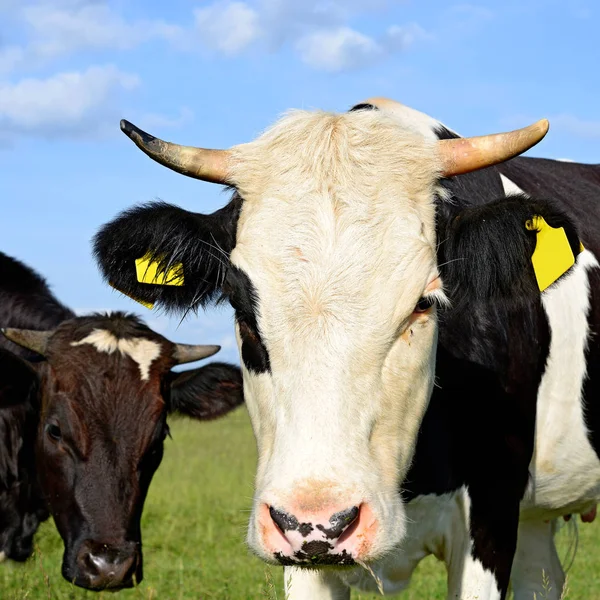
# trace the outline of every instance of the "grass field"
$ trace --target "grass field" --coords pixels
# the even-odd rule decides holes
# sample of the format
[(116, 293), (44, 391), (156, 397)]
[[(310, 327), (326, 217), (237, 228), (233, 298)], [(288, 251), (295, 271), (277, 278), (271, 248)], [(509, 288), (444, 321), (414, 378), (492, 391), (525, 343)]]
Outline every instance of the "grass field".
[[(244, 544), (245, 530), (252, 493), (252, 482), (255, 466), (255, 447), (246, 412), (243, 407), (221, 421), (200, 424), (186, 420), (171, 421), (173, 440), (167, 441), (165, 458), (152, 484), (143, 517), (145, 579), (138, 588), (113, 594), (85, 592), (68, 584), (60, 575), (62, 543), (51, 521), (43, 525), (38, 534), (36, 555), (24, 565), (0, 564), (0, 600), (65, 600), (69, 599), (122, 600), (274, 599), (283, 600), (282, 569), (268, 567), (250, 554)], [(579, 554), (569, 575), (569, 600), (600, 600), (600, 529), (595, 525), (580, 526)], [(406, 600), (445, 599), (445, 575), (442, 565), (429, 558), (420, 565), (409, 591), (399, 596)], [(380, 596), (353, 593), (353, 600), (374, 600)]]

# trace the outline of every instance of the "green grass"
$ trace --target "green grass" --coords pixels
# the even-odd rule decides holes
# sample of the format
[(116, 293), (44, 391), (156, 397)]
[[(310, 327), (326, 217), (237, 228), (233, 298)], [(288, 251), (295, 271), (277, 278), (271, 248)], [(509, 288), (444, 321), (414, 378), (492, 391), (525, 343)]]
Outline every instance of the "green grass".
[[(171, 600), (248, 599), (283, 600), (282, 568), (269, 568), (247, 551), (244, 540), (251, 498), (256, 456), (254, 442), (245, 410), (241, 409), (226, 418), (213, 423), (197, 423), (186, 420), (171, 421), (173, 440), (167, 441), (165, 458), (152, 483), (143, 518), (145, 579), (138, 588), (113, 594), (85, 592), (64, 581), (60, 574), (62, 543), (51, 520), (41, 527), (36, 539), (37, 553), (24, 565), (9, 563), (0, 565), (0, 600), (77, 600), (82, 599), (109, 600)], [(600, 600), (600, 531), (596, 525), (582, 526), (577, 559), (569, 575), (569, 600)], [(421, 563), (407, 592), (397, 597), (408, 600), (445, 598), (445, 573), (442, 565), (430, 557)], [(353, 600), (375, 600), (381, 596), (353, 593)]]

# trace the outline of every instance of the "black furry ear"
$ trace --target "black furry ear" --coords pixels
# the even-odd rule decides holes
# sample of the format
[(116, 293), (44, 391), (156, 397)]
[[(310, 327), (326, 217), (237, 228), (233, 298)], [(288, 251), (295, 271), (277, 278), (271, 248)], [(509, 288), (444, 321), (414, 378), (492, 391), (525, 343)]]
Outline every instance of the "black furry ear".
[(438, 257), (442, 278), (454, 305), (471, 299), (478, 301), (499, 300), (526, 301), (534, 297), (539, 297), (540, 291), (532, 262), (532, 257), (536, 248), (538, 233), (536, 229), (527, 229), (535, 217), (542, 217), (548, 225), (554, 228), (563, 228), (574, 258), (580, 253), (580, 242), (573, 222), (561, 211), (548, 202), (519, 195), (493, 201), (484, 205), (470, 207), (454, 213), (450, 210), (438, 231), (441, 240)]
[[(161, 202), (152, 203), (125, 211), (114, 220), (101, 228), (93, 239), (93, 252), (104, 278), (112, 286), (136, 300), (149, 305), (157, 305), (171, 311), (180, 312), (206, 305), (218, 297), (229, 266), (229, 255), (234, 246), (241, 199), (236, 195), (226, 207), (209, 215), (198, 214)], [(160, 285), (138, 281), (135, 260), (144, 257), (157, 265), (157, 279), (177, 279), (180, 285)]]
[(239, 367), (226, 363), (220, 363), (214, 362), (200, 368), (181, 372), (172, 372), (170, 412), (177, 412), (199, 420), (211, 420), (224, 415), (244, 402), (241, 371)]

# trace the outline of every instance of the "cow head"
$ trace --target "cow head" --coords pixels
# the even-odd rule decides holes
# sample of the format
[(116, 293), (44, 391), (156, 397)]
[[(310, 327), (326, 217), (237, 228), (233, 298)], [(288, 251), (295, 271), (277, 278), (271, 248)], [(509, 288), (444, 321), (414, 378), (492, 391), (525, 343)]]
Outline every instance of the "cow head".
[(69, 319), (52, 331), (4, 330), (4, 336), (46, 358), (46, 363), (40, 374), (39, 387), (35, 406), (37, 430), (35, 458), (40, 487), (65, 545), (62, 569), (63, 577), (77, 585), (94, 590), (129, 587), (142, 579), (142, 552), (140, 522), (143, 506), (151, 480), (162, 459), (164, 438), (168, 435), (167, 415), (175, 411), (203, 420), (219, 417), (243, 401), (241, 375), (237, 367), (221, 363), (212, 363), (191, 371), (173, 372), (174, 366), (207, 357), (218, 351), (219, 346), (197, 346), (174, 344), (151, 330), (135, 317), (116, 313), (108, 316), (98, 315)]
[[(183, 311), (225, 296), (235, 310), (237, 337), (242, 360), (245, 398), (258, 444), (256, 490), (248, 537), (250, 547), (265, 560), (285, 564), (351, 564), (380, 558), (401, 540), (406, 525), (399, 489), (413, 455), (418, 429), (433, 387), (436, 346), (436, 305), (446, 303), (437, 253), (436, 200), (444, 196), (442, 178), (464, 173), (513, 157), (541, 139), (547, 130), (547, 121), (516, 132), (478, 138), (439, 141), (422, 133), (423, 126), (398, 117), (392, 110), (371, 110), (375, 101), (348, 113), (292, 112), (256, 140), (225, 152), (177, 146), (163, 142), (123, 121), (123, 131), (149, 156), (183, 174), (235, 187), (230, 205), (210, 215), (191, 213), (166, 204), (154, 204), (127, 211), (96, 234), (95, 253), (105, 277), (117, 288), (144, 301)], [(162, 273), (174, 268), (186, 280), (183, 287), (153, 285), (137, 282), (134, 260), (150, 253)]]

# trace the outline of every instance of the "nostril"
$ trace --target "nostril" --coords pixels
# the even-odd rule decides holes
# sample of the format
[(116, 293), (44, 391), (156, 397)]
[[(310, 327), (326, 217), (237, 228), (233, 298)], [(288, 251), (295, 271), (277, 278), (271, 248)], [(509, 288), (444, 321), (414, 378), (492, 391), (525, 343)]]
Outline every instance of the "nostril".
[(323, 532), (328, 539), (338, 539), (346, 529), (358, 518), (360, 510), (358, 506), (355, 506), (336, 513), (329, 518), (330, 528), (319, 524), (315, 526)]
[(84, 558), (84, 562), (89, 571), (97, 574), (103, 571), (106, 564), (106, 561), (101, 557), (95, 555), (91, 553), (87, 553)]
[(290, 530), (294, 531), (299, 529), (299, 523), (297, 519), (292, 515), (283, 511), (278, 510), (270, 506), (269, 511), (271, 517), (273, 521), (279, 528), (283, 533)]

